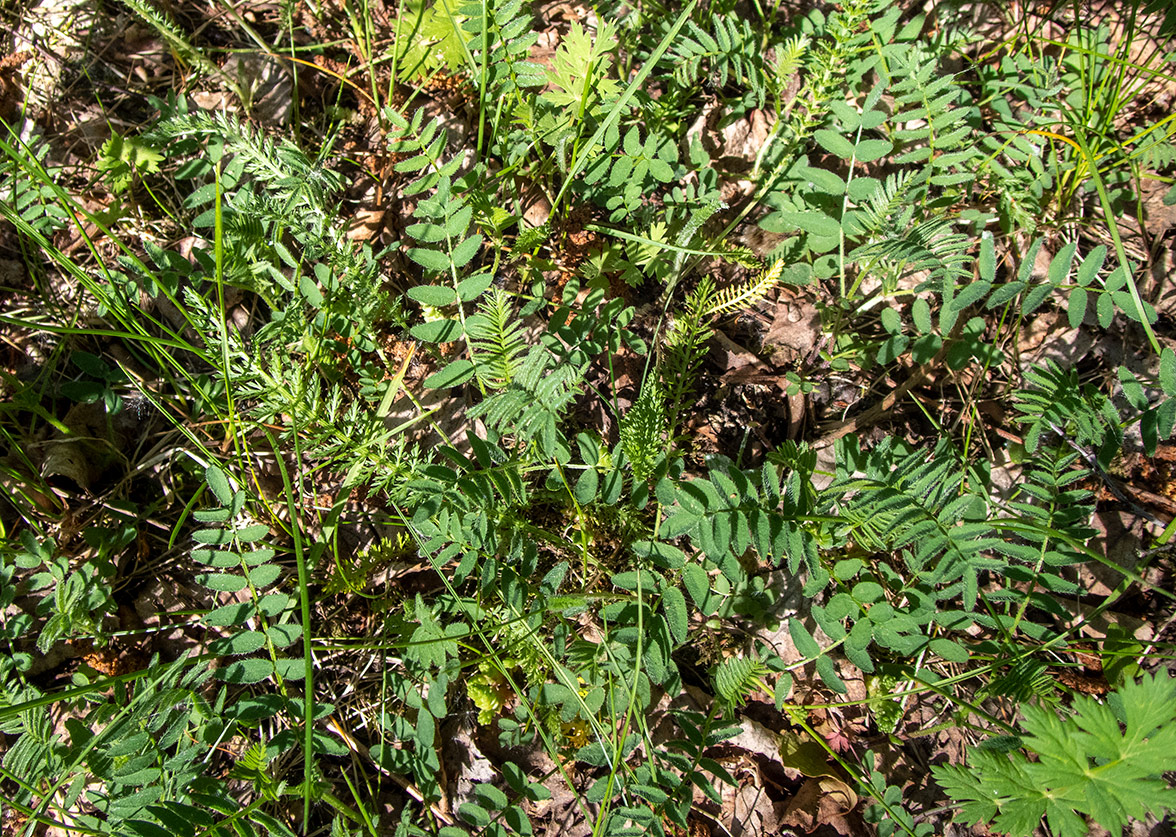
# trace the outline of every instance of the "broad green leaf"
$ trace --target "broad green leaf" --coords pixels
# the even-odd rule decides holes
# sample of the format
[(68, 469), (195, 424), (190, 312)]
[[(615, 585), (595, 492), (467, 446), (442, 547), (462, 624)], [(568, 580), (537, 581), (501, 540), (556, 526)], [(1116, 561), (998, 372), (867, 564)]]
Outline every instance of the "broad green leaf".
[(243, 576), (228, 574), (208, 574), (202, 573), (196, 575), (196, 581), (214, 591), (232, 593), (241, 591), (247, 587), (247, 581)]
[(259, 541), (269, 535), (270, 531), (269, 526), (262, 524), (253, 524), (255, 525), (246, 526), (236, 531), (235, 535), (237, 540), (243, 543), (251, 543)]
[(1048, 271), (1048, 280), (1051, 285), (1056, 288), (1068, 277), (1077, 247), (1077, 242), (1069, 242), (1063, 246), (1051, 261)]
[(276, 672), (283, 680), (290, 681), (298, 681), (304, 679), (306, 673), (304, 660), (300, 658), (279, 658), (275, 663)]
[(813, 133), (814, 140), (824, 149), (828, 152), (847, 161), (854, 155), (854, 146), (852, 142), (839, 134), (827, 129), (820, 129)]
[(840, 223), (836, 220), (822, 212), (810, 210), (804, 211), (783, 211), (774, 213), (772, 217), (778, 217), (786, 227), (791, 227), (818, 236), (835, 237), (839, 235), (841, 228)]
[(284, 593), (270, 593), (261, 597), (258, 603), (258, 610), (267, 617), (272, 619), (276, 617), (286, 609), (290, 602), (290, 596)]
[(452, 287), (444, 285), (422, 285), (409, 288), (406, 293), (413, 300), (432, 307), (442, 307), (454, 304), (459, 300), (457, 294)]
[(227, 477), (221, 468), (215, 464), (211, 464), (205, 471), (206, 482), (221, 506), (228, 507), (231, 503), (234, 496)]
[(891, 307), (885, 307), (880, 312), (880, 317), (882, 326), (889, 334), (896, 335), (901, 333), (902, 329), (902, 318), (898, 311)]
[(453, 248), (452, 255), (452, 261), (455, 267), (462, 268), (466, 266), (477, 254), (481, 247), (483, 239), (480, 234), (475, 234), (462, 241)]
[(859, 142), (853, 149), (857, 161), (864, 163), (871, 162), (881, 158), (890, 153), (893, 147), (892, 143), (886, 140), (880, 139), (866, 139)]
[(661, 537), (672, 538), (694, 531), (704, 519), (699, 515), (690, 511), (681, 511), (672, 514), (663, 521), (661, 529)]
[(650, 558), (654, 563), (666, 569), (676, 569), (683, 566), (686, 561), (686, 554), (677, 547), (661, 541), (651, 541), (647, 540), (634, 542), (632, 546), (634, 553), (640, 557)]
[(1023, 282), (1015, 281), (1000, 286), (993, 291), (986, 302), (986, 307), (990, 310), (994, 309), (1008, 302), (1023, 292), (1026, 286)]
[(481, 806), (471, 802), (465, 802), (460, 805), (458, 809), (458, 813), (460, 817), (471, 825), (477, 828), (484, 828), (490, 824), (492, 820), (492, 816), (486, 809)]
[(838, 675), (834, 664), (832, 658), (827, 655), (822, 655), (816, 659), (816, 670), (822, 681), (830, 688), (839, 694), (844, 694), (848, 693), (848, 688), (844, 682)]
[(631, 157), (636, 157), (642, 153), (642, 145), (638, 128), (634, 124), (626, 133), (623, 140), (623, 149), (625, 154)]
[(245, 630), (215, 641), (212, 648), (212, 652), (217, 654), (240, 655), (250, 654), (264, 647), (266, 640), (265, 634), (259, 631)]
[(1107, 249), (1105, 245), (1098, 245), (1084, 258), (1077, 272), (1076, 279), (1077, 284), (1086, 287), (1096, 278), (1106, 259)]
[(930, 641), (929, 646), (930, 650), (948, 662), (963, 663), (967, 662), (969, 658), (969, 654), (967, 650), (957, 642), (944, 638), (938, 638)]
[(1106, 329), (1110, 327), (1114, 317), (1114, 302), (1109, 293), (1099, 293), (1096, 303), (1096, 311), (1100, 327)]
[(475, 367), (470, 360), (462, 358), (451, 362), (441, 369), (424, 380), (423, 385), (426, 389), (440, 389), (458, 386), (473, 378)]
[[(628, 591), (636, 591), (639, 581), (639, 571), (631, 570), (614, 574), (611, 578), (611, 583), (620, 589)], [(642, 585), (647, 587), (647, 584)]]
[(245, 659), (233, 661), (228, 665), (216, 670), (216, 677), (226, 682), (242, 685), (258, 683), (270, 677), (275, 672), (271, 660), (260, 658)]
[(912, 305), (911, 312), (912, 320), (916, 328), (920, 334), (930, 334), (933, 328), (930, 306), (926, 299), (920, 297), (916, 299)]
[(457, 287), (457, 292), (458, 296), (462, 302), (471, 302), (475, 300), (489, 288), (492, 284), (494, 279), (493, 275), (488, 273), (474, 276), (461, 281)]
[(710, 595), (710, 579), (708, 574), (700, 565), (693, 563), (688, 563), (683, 568), (682, 576), (683, 584), (695, 604), (700, 610), (704, 608)]
[(398, 172), (416, 172), (422, 170), (432, 163), (428, 154), (419, 154), (415, 156), (398, 162), (394, 164), (394, 169)]
[(807, 181), (806, 194), (815, 191), (831, 196), (838, 197), (845, 193), (847, 183), (837, 173), (805, 164), (801, 167), (794, 167), (793, 171), (794, 175)]
[(437, 224), (426, 222), (410, 224), (405, 230), (408, 235), (422, 243), (436, 243), (444, 241), (447, 236), (445, 227)]
[(466, 232), (473, 215), (473, 207), (468, 204), (464, 204), (446, 220), (445, 229), (445, 234), (449, 237), (455, 238), (461, 236)]
[(1164, 393), (1170, 397), (1176, 395), (1176, 353), (1170, 347), (1165, 347), (1161, 350), (1159, 373), (1159, 381)]
[(213, 546), (225, 545), (232, 542), (232, 534), (230, 531), (221, 529), (203, 529), (193, 532), (192, 539), (198, 543)]
[(778, 711), (782, 711), (785, 703), (788, 699), (793, 687), (793, 679), (790, 673), (784, 672), (778, 677), (774, 688), (774, 694), (775, 704)]
[(806, 658), (818, 658), (821, 654), (820, 646), (807, 629), (796, 618), (790, 618), (789, 623), (789, 632), (798, 651)]
[(509, 800), (503, 791), (491, 784), (487, 783), (480, 783), (474, 786), (474, 794), (482, 804), (493, 810), (504, 810), (509, 804)]
[(854, 177), (849, 183), (847, 188), (849, 197), (854, 201), (860, 204), (870, 199), (882, 186), (881, 182), (877, 179), (872, 177), (863, 176), (861, 177)]
[(885, 591), (878, 583), (871, 581), (862, 581), (855, 585), (852, 592), (853, 598), (864, 604), (871, 604), (882, 599)]
[(1067, 310), (1068, 321), (1071, 328), (1078, 328), (1084, 321), (1088, 305), (1088, 292), (1083, 286), (1076, 286), (1071, 291), (1068, 299)]
[(996, 270), (995, 241), (992, 233), (985, 231), (981, 236), (981, 245), (978, 260), (978, 273), (980, 280), (990, 283), (995, 282)]
[(596, 767), (603, 767), (609, 763), (609, 757), (599, 742), (593, 742), (579, 749), (576, 754), (576, 759)]
[(408, 257), (414, 262), (429, 271), (440, 273), (447, 271), (451, 263), (450, 257), (442, 251), (426, 248), (408, 248), (407, 253)]
[(675, 587), (667, 587), (662, 593), (662, 604), (666, 619), (666, 624), (673, 639), (678, 643), (684, 643), (688, 635), (688, 612), (685, 598), (680, 590)]
[(302, 635), (302, 625), (293, 622), (276, 625), (271, 625), (267, 630), (267, 634), (275, 647), (280, 648), (284, 648), (290, 645), (299, 639)]
[(412, 327), (410, 331), (413, 337), (424, 342), (441, 343), (451, 342), (458, 339), (462, 332), (461, 324), (458, 320), (450, 319), (438, 319), (418, 324)]
[(1028, 283), (1031, 279), (1033, 275), (1037, 255), (1043, 244), (1043, 239), (1040, 238), (1031, 243), (1027, 251), (1023, 256), (1018, 271), (1018, 280)]
[(256, 549), (242, 552), (240, 558), (248, 566), (255, 566), (259, 564), (267, 562), (273, 558), (276, 554), (275, 549), (266, 547)]
[(1031, 287), (1023, 297), (1022, 310), (1025, 313), (1029, 313), (1035, 310), (1053, 293), (1054, 289), (1049, 283), (1041, 283)]
[(281, 567), (276, 564), (265, 564), (249, 570), (249, 579), (255, 587), (262, 588), (267, 586), (275, 582), (281, 574)]
[(203, 620), (206, 624), (216, 626), (229, 626), (243, 623), (256, 612), (251, 602), (243, 602), (226, 605), (216, 608), (204, 616)]
[(577, 480), (575, 488), (576, 499), (582, 506), (592, 502), (596, 497), (599, 485), (599, 475), (594, 467), (589, 467), (583, 471)]
[(976, 281), (961, 289), (949, 305), (953, 310), (961, 312), (977, 302), (985, 296), (991, 288), (991, 284), (986, 281)]
[(1118, 374), (1124, 394), (1131, 406), (1138, 410), (1146, 409), (1148, 405), (1147, 398), (1142, 385), (1134, 374), (1125, 366), (1119, 366)]

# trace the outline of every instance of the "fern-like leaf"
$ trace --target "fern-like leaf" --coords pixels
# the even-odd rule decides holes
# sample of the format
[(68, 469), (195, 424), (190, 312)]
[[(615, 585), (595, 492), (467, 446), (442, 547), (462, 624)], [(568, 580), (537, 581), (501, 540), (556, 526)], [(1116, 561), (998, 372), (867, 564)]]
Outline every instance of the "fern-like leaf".
[(553, 364), (550, 355), (544, 347), (533, 347), (524, 359), (512, 381), (503, 391), (493, 394), (470, 410), (470, 418), (484, 417), (487, 423), (500, 432), (511, 433), (522, 443), (536, 442), (544, 456), (552, 455), (564, 438), (557, 428), (564, 412), (574, 397), (581, 372), (569, 364)]
[(478, 378), (483, 385), (493, 389), (503, 389), (511, 383), (518, 373), (527, 346), (519, 324), (512, 312), (510, 295), (499, 289), (495, 289), (482, 300), (477, 314), (467, 319), (466, 326)]
[(770, 268), (754, 278), (744, 283), (726, 288), (716, 293), (707, 302), (705, 312), (706, 316), (720, 316), (730, 314), (737, 310), (751, 306), (762, 300), (770, 290), (777, 285), (784, 267), (784, 260), (778, 260)]
[(644, 384), (637, 400), (621, 419), (619, 432), (622, 448), (633, 469), (634, 478), (639, 481), (645, 480), (652, 474), (657, 460), (665, 448), (666, 419), (664, 390), (656, 379), (650, 378)]
[(753, 692), (757, 690), (769, 691), (761, 680), (769, 671), (762, 661), (753, 656), (748, 657), (730, 657), (722, 661), (715, 671), (714, 678), (717, 695), (722, 702), (730, 706), (743, 702)]

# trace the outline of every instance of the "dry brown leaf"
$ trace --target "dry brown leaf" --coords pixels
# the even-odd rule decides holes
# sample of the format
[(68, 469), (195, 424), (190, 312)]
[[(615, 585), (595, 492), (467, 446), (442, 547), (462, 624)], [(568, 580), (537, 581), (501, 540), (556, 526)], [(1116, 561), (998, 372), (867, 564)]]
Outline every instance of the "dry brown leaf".
[(825, 825), (848, 837), (853, 833), (846, 816), (857, 805), (857, 797), (848, 784), (834, 777), (823, 776), (807, 780), (788, 805), (779, 824), (801, 829), (806, 833), (814, 832), (819, 826)]
[(794, 298), (789, 294), (782, 294), (773, 312), (773, 319), (764, 338), (765, 346), (773, 347), (772, 362), (777, 365), (792, 364), (809, 353), (822, 337), (820, 315), (813, 301), (807, 298)]
[(21, 51), (0, 58), (0, 119), (9, 120), (13, 118), (19, 110), (23, 95), (23, 79), (19, 69), (34, 56), (31, 51)]

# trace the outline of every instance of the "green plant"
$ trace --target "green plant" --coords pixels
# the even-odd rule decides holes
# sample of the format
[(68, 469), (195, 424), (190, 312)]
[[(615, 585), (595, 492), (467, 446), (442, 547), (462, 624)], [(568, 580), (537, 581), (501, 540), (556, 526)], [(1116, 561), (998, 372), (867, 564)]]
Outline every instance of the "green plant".
[(1130, 818), (1142, 818), (1148, 811), (1162, 816), (1176, 805), (1176, 797), (1161, 777), (1173, 739), (1173, 680), (1161, 675), (1125, 683), (1106, 705), (1085, 696), (1074, 700), (1072, 716), (1065, 720), (1049, 707), (1024, 706), (1021, 745), (1037, 757), (1030, 763), (1022, 753), (981, 746), (970, 751), (970, 767), (934, 766), (935, 777), (961, 806), (962, 815), (969, 820), (991, 822), (996, 828), (1013, 835), (1033, 834), (1044, 817), (1052, 832), (1061, 835), (1086, 835), (1089, 820), (1115, 832), (1125, 828)]
[[(1108, 31), (1074, 25), (1054, 44), (1019, 34), (984, 54), (944, 9), (934, 22), (899, 5), (860, 0), (806, 11), (649, 3), (601, 10), (598, 24), (549, 27), (520, 2), (405, 4), (393, 15), (364, 2), (306, 9), (318, 42), (293, 38), (294, 7), (259, 22), (237, 7), (205, 28), (127, 0), (174, 52), (214, 79), (216, 50), (241, 40), (289, 58), (294, 113), (288, 126), (250, 123), (246, 90), (214, 114), (180, 91), (144, 101), (159, 117), (135, 139), (112, 133), (96, 163), (112, 203), (96, 212), (47, 132), (14, 130), (0, 146), (0, 246), (21, 254), (30, 276), (0, 311), (15, 358), (2, 372), (5, 504), (0, 505), (0, 727), (9, 737), (0, 782), (27, 835), (44, 826), (95, 834), (526, 834), (558, 783), (573, 789), (569, 810), (598, 836), (694, 829), (696, 806), (726, 804), (715, 783), (736, 784), (716, 748), (735, 738), (750, 700), (819, 747), (813, 772), (857, 787), (872, 834), (928, 835), (946, 823), (904, 797), (880, 752), (933, 711), (947, 727), (1002, 735), (934, 774), (968, 817), (1014, 831), (1077, 832), (1082, 815), (1111, 827), (1173, 807), (1158, 759), (1176, 727), (1168, 680), (1132, 680), (1171, 646), (1092, 626), (1134, 589), (1153, 620), (1171, 598), (1154, 580), (1167, 564), (1126, 569), (1109, 597), (1084, 590), (1079, 565), (1108, 559), (1091, 520), (1120, 489), (1133, 438), (1152, 456), (1176, 424), (1176, 353), (1166, 346), (1165, 300), (1141, 286), (1143, 259), (1114, 224), (1141, 177), (1171, 175), (1170, 118), (1125, 129), (1109, 111), (1138, 100), (1141, 79), (1165, 77), (1162, 52), (1142, 59)], [(105, 429), (132, 427), (106, 478), (76, 491), (43, 477), (45, 440), (82, 439), (65, 412), (83, 401)], [(1031, 361), (1021, 337), (1049, 320), (1102, 334), (1106, 346), (1075, 368)], [(818, 310), (820, 334), (784, 368), (759, 338), (800, 300)], [(1054, 669), (1102, 659), (1121, 715), (1063, 689)], [(143, 647), (106, 673), (53, 661), (87, 641), (100, 651)], [(885, 733), (860, 760), (852, 731), (815, 732), (814, 712), (831, 724), (850, 714)], [(756, 451), (696, 430), (714, 420), (764, 431)], [(1138, 326), (1153, 351), (1092, 373), (1115, 339), (1132, 353)], [(763, 125), (751, 149), (726, 153), (725, 128)], [(327, 86), (365, 77), (357, 114)], [(386, 221), (377, 232), (350, 223), (356, 201)], [(155, 580), (188, 596), (166, 607), (145, 594)], [(788, 393), (789, 440), (770, 410)], [(782, 237), (764, 248), (746, 235), (754, 225)], [(854, 415), (827, 430), (840, 399)], [(447, 761), (466, 745), (470, 772)]]

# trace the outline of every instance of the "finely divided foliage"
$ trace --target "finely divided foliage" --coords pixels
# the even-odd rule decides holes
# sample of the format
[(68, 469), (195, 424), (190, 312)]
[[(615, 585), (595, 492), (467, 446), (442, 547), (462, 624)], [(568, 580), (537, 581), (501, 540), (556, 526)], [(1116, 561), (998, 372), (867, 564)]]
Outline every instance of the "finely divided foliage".
[[(1156, 337), (1167, 328), (1109, 209), (1136, 200), (1137, 180), (1172, 173), (1170, 116), (1128, 137), (1099, 107), (1129, 103), (1158, 70), (1132, 63), (1130, 48), (1078, 21), (1057, 57), (1003, 45), (979, 59), (966, 29), (882, 2), (855, 0), (802, 15), (739, 7), (613, 8), (591, 26), (570, 23), (553, 51), (529, 4), (509, 2), (401, 4), (385, 90), (374, 83), (351, 118), (343, 97), (290, 135), (172, 93), (147, 132), (108, 140), (95, 167), (119, 210), (98, 214), (73, 195), (44, 135), (14, 129), (0, 140), (0, 209), (29, 263), (75, 281), (88, 314), (48, 301), (34, 319), (5, 314), (2, 323), (53, 337), (43, 375), (9, 375), (0, 431), (15, 451), (72, 440), (113, 448), (131, 395), (175, 431), (121, 481), (48, 468), (14, 451), (4, 475), (14, 489), (0, 557), (0, 729), (7, 737), (0, 774), (17, 833), (229, 835), (531, 835), (557, 803), (596, 835), (692, 833), (732, 803), (728, 753), (749, 701), (774, 701), (782, 730), (820, 752), (806, 776), (835, 780), (867, 803), (840, 826), (922, 837), (938, 828), (881, 766), (914, 701), (967, 732), (964, 761), (931, 768), (957, 819), (1018, 835), (1113, 830), (1176, 808), (1164, 771), (1176, 742), (1176, 687), (1141, 641), (1118, 625), (1095, 639), (1108, 684), (1101, 699), (1066, 694), (1051, 673), (1103, 613), (1128, 589), (1171, 608), (1146, 564), (1123, 571), (1115, 596), (1094, 596), (1080, 565), (1110, 562), (1091, 522), (1104, 495), (1121, 497), (1124, 453), (1156, 454), (1176, 426), (1176, 353)], [(729, 336), (795, 292), (819, 301), (819, 342), (767, 388), (774, 400), (830, 399), (833, 386), (911, 388), (927, 381), (964, 399), (923, 410), (935, 439), (914, 445), (916, 423), (870, 437), (851, 420), (818, 440), (801, 425), (755, 452), (747, 441), (773, 420), (745, 411), (743, 438), (702, 455), (704, 416), (733, 386), (714, 359), (749, 355)], [(1139, 329), (1151, 354), (1102, 379), (1021, 353), (1017, 337), (1036, 315), (1101, 335)], [(140, 664), (102, 674), (92, 654), (142, 632), (125, 614), (130, 566), (151, 556), (189, 586), (190, 601), (149, 609), (160, 633), (183, 635), (184, 650), (160, 644)], [(343, 221), (355, 178), (398, 207), (386, 248)], [(126, 1), (176, 51), (213, 78), (224, 74), (172, 15)], [(146, 194), (186, 232), (137, 240), (118, 223), (147, 208)], [(83, 525), (50, 520), (64, 475), (96, 509)], [(380, 159), (361, 172), (334, 144), (366, 120)], [(67, 687), (39, 659), (69, 646), (86, 659)], [(441, 78), (467, 98), (456, 114), (420, 104)], [(725, 125), (765, 124), (752, 152), (725, 147)], [(855, 711), (876, 739), (814, 728)], [(979, 396), (1012, 428), (981, 439)], [(778, 238), (771, 252), (755, 252), (737, 235), (755, 226)], [(126, 499), (158, 470), (164, 499)], [(78, 230), (95, 263), (81, 264), (62, 234)], [(355, 31), (374, 25), (369, 8), (342, 4)], [(92, 426), (76, 423), (82, 407), (101, 409)], [(155, 557), (149, 527), (167, 531)]]

